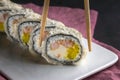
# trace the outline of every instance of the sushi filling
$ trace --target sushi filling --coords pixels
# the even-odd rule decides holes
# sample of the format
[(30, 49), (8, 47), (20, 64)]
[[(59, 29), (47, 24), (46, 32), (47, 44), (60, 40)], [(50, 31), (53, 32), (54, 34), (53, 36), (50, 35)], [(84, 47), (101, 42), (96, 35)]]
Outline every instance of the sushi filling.
[(4, 23), (0, 21), (0, 32), (4, 32)]
[(0, 32), (4, 32), (5, 31), (4, 27), (4, 23), (6, 19), (9, 15), (10, 10), (1, 10), (0, 13)]
[(41, 23), (37, 21), (32, 22), (34, 21), (27, 21), (25, 22), (24, 22), (20, 24), (18, 29), (19, 31), (18, 32), (20, 33), (18, 33), (20, 40), (22, 44), (28, 46), (28, 41), (29, 43), (31, 33), (34, 28)]
[(27, 44), (30, 38), (30, 34), (32, 30), (32, 27), (28, 26), (23, 29), (23, 33), (21, 37), (23, 43), (26, 44)]
[(48, 40), (49, 43), (47, 43), (48, 46), (46, 52), (47, 50), (47, 54), (50, 58), (55, 59), (55, 60), (64, 62), (64, 61), (68, 62), (71, 61), (75, 61), (79, 59), (81, 54), (81, 47), (78, 41), (75, 39), (69, 36), (65, 36), (59, 35), (58, 37), (56, 36), (58, 38), (53, 37), (53, 38)]
[(77, 55), (78, 55), (79, 51), (80, 48), (79, 48), (78, 44), (77, 44), (70, 40), (57, 40), (59, 41), (55, 41), (55, 42), (50, 44), (50, 51), (49, 49), (48, 54), (52, 56), (56, 56), (57, 59), (61, 59), (72, 60), (76, 59)]

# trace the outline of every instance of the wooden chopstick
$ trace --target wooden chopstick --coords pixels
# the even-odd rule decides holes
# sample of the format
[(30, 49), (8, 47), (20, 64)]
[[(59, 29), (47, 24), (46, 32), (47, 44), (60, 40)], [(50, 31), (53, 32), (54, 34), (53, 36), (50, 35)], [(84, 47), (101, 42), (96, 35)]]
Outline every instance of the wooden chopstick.
[(41, 46), (43, 39), (45, 28), (47, 18), (49, 7), (50, 0), (44, 0), (44, 4), (43, 8), (41, 21), (40, 34), (40, 46)]
[(90, 52), (92, 49), (92, 44), (91, 46), (92, 41), (91, 36), (91, 27), (90, 14), (90, 9), (89, 0), (84, 0), (85, 11), (86, 21), (86, 28), (87, 36), (88, 48)]

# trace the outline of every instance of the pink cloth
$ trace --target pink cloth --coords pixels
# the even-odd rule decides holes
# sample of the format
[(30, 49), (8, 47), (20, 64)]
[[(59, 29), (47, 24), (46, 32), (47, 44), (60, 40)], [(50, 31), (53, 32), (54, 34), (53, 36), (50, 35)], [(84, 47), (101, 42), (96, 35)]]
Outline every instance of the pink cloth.
[(0, 75), (0, 80), (7, 80), (2, 76)]
[[(50, 7), (49, 12), (49, 18), (57, 20), (62, 22), (67, 26), (73, 27), (78, 30), (82, 33), (84, 37), (86, 37), (86, 33), (85, 20), (84, 10), (80, 9), (73, 8), (61, 7)], [(120, 60), (116, 63), (116, 64), (111, 67), (104, 70), (89, 77), (83, 80), (119, 80), (120, 78)], [(97, 11), (93, 10), (91, 10), (91, 22), (92, 32), (92, 36), (93, 36), (96, 23), (97, 19), (97, 15), (98, 15)], [(105, 47), (110, 50), (116, 53), (119, 57), (120, 58), (120, 51), (119, 51), (111, 46), (108, 45), (104, 43), (98, 41), (93, 38), (93, 41), (98, 44), (104, 47)], [(37, 6), (31, 3), (23, 5), (24, 7), (33, 9), (36, 12), (41, 14), (42, 10), (42, 7)], [(4, 80), (2, 79), (0, 79), (0, 80)]]

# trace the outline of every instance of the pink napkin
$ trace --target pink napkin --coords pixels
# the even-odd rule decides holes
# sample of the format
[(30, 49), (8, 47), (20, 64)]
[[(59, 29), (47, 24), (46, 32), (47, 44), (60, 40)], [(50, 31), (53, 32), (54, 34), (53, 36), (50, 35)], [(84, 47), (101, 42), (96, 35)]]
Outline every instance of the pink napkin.
[[(82, 33), (85, 38), (86, 36), (86, 28), (85, 19), (84, 10), (76, 8), (60, 7), (50, 7), (49, 10), (49, 18), (57, 20), (62, 22), (67, 26), (72, 27), (78, 30)], [(115, 65), (107, 69), (105, 69), (105, 70), (93, 75), (88, 78), (84, 79), (85, 80), (119, 80), (120, 76), (120, 61), (118, 61)], [(93, 36), (96, 23), (97, 19), (98, 12), (94, 10), (92, 10), (90, 11), (91, 17), (91, 22), (92, 32), (92, 36)], [(120, 51), (119, 51), (111, 46), (108, 45), (104, 43), (98, 41), (93, 38), (93, 41), (98, 44), (116, 53), (120, 58)], [(27, 4), (22, 5), (24, 6), (24, 7), (33, 9), (34, 11), (41, 14), (42, 10), (42, 7), (37, 6), (31, 3)], [(2, 80), (1, 78), (0, 80)]]
[(2, 76), (0, 75), (0, 80), (7, 80)]

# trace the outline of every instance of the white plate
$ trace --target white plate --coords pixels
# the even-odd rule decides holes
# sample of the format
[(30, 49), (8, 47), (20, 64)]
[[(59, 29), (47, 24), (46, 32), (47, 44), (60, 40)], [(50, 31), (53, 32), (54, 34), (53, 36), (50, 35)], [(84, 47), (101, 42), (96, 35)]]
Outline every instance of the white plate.
[[(22, 56), (21, 58), (19, 53), (26, 53), (20, 49), (17, 48), (20, 48), (14, 45), (10, 46), (5, 49), (6, 48), (0, 48), (0, 70), (10, 78), (13, 80), (76, 80), (85, 78), (91, 75), (108, 67), (112, 65), (118, 60), (118, 56), (114, 53), (94, 43), (92, 43), (93, 49), (91, 53), (88, 53), (86, 58), (80, 65), (76, 66), (71, 66), (53, 65), (33, 63), (33, 62), (25, 60), (24, 59)], [(86, 40), (83, 41), (85, 41), (85, 45), (87, 46), (86, 44)], [(15, 55), (16, 54), (18, 55)]]

